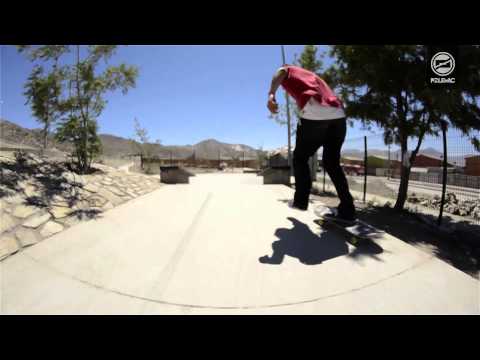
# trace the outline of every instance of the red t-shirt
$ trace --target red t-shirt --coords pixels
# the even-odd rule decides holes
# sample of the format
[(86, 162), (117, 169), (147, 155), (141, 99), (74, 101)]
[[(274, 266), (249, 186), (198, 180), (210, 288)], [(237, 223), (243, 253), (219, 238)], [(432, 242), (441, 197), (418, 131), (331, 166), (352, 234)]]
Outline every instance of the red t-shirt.
[(302, 110), (312, 95), (322, 106), (339, 107), (343, 106), (340, 100), (325, 82), (320, 77), (313, 73), (300, 67), (289, 65), (283, 67), (287, 72), (287, 76), (281, 84), (288, 94), (292, 96), (296, 101), (299, 108)]

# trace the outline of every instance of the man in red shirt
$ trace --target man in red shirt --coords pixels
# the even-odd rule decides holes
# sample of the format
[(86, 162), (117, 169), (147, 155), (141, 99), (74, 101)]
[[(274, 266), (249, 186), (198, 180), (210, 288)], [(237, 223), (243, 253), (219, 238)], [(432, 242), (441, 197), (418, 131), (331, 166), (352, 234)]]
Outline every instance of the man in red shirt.
[(346, 134), (346, 119), (342, 102), (322, 79), (314, 73), (299, 67), (290, 65), (285, 65), (278, 70), (272, 80), (267, 106), (272, 113), (278, 113), (278, 105), (275, 98), (275, 93), (280, 85), (295, 99), (300, 112), (300, 118), (297, 126), (296, 137), (296, 144), (293, 155), (293, 161), (295, 180), (295, 192), (292, 207), (307, 211), (312, 183), (308, 159), (323, 145), (323, 155), (322, 159), (324, 167), (335, 186), (340, 202), (337, 213), (333, 217), (340, 222), (347, 223), (353, 222), (356, 217), (353, 199), (350, 193), (347, 180), (340, 164), (340, 153)]

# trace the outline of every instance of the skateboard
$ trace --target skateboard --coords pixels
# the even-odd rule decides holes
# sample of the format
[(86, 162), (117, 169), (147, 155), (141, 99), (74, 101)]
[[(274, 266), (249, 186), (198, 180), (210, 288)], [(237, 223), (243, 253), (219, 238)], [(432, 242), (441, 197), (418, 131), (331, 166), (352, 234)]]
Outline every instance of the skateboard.
[(372, 236), (379, 233), (379, 231), (371, 226), (357, 219), (353, 225), (347, 225), (327, 218), (323, 215), (330, 214), (334, 214), (336, 209), (331, 208), (320, 204), (313, 212), (320, 218), (313, 221), (318, 225), (325, 229), (333, 228), (343, 233), (347, 238), (348, 242), (355, 246), (368, 245), (372, 245)]

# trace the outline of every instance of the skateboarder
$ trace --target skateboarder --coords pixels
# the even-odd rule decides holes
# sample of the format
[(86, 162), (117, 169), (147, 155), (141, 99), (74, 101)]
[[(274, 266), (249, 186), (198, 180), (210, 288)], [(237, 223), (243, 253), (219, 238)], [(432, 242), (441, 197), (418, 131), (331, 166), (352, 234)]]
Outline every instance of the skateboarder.
[(341, 222), (349, 223), (354, 221), (356, 217), (353, 199), (350, 193), (346, 177), (340, 165), (340, 153), (346, 134), (346, 118), (342, 103), (326, 83), (317, 75), (300, 67), (289, 65), (285, 65), (278, 70), (272, 79), (267, 106), (272, 113), (278, 113), (278, 105), (275, 98), (276, 91), (281, 84), (287, 93), (295, 99), (300, 112), (300, 118), (297, 126), (296, 137), (296, 144), (293, 155), (293, 161), (295, 180), (295, 193), (292, 205), (296, 209), (307, 210), (312, 183), (308, 160), (323, 145), (323, 165), (335, 186), (340, 202), (335, 219)]

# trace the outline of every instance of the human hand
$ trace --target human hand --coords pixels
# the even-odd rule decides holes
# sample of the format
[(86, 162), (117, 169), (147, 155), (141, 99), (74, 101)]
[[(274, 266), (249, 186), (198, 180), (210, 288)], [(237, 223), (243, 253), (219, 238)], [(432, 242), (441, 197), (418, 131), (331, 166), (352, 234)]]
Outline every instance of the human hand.
[(270, 112), (274, 114), (278, 113), (278, 103), (277, 103), (274, 95), (270, 93), (268, 101), (267, 106)]

